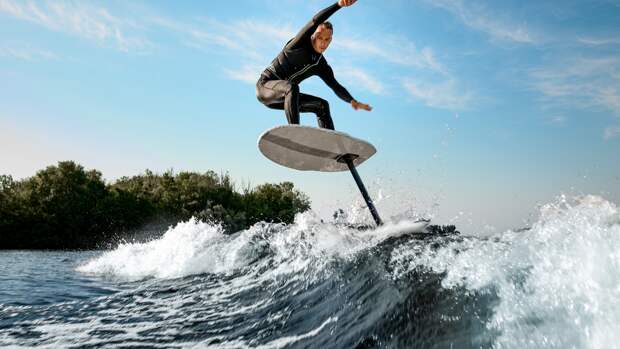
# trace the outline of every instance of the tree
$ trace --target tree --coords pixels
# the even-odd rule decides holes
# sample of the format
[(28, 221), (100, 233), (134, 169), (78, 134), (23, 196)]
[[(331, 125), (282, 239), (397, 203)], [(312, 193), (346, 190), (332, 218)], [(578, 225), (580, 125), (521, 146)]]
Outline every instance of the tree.
[(269, 221), (289, 223), (293, 222), (295, 214), (301, 212), (308, 210), (310, 206), (309, 198), (304, 194), (294, 189), (294, 184), (290, 182), (285, 182), (278, 184), (264, 184), (259, 186), (254, 190), (246, 194), (245, 203), (245, 208), (248, 213), (251, 224), (261, 221)]
[(40, 171), (33, 177), (26, 180), (23, 184), (22, 199), (29, 208), (27, 216), (32, 224), (30, 229), (23, 227), (23, 231), (30, 238), (33, 245), (44, 247), (51, 246), (55, 248), (74, 247), (87, 243), (93, 233), (99, 230), (97, 219), (97, 204), (107, 196), (106, 186), (101, 177), (101, 173), (95, 170), (86, 172), (82, 166), (70, 161), (64, 161)]
[(35, 176), (15, 182), (10, 176), (0, 176), (0, 248), (70, 249), (79, 248), (93, 248), (109, 242), (116, 235), (138, 227), (153, 220), (186, 220), (193, 216), (205, 220), (221, 223), (228, 232), (236, 232), (260, 221), (292, 223), (296, 213), (309, 209), (310, 204), (306, 195), (294, 189), (293, 183), (264, 184), (252, 189), (248, 187), (241, 193), (237, 192), (228, 174), (182, 172), (175, 175), (172, 170), (159, 175), (147, 170), (143, 175), (124, 177), (112, 184), (105, 183), (100, 172), (95, 170), (86, 171), (82, 166), (70, 161), (65, 161), (37, 172)]

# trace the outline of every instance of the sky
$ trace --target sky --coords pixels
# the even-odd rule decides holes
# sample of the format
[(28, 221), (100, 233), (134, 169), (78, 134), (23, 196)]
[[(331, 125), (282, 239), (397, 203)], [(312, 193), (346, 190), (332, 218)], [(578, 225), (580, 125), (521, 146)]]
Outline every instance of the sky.
[[(620, 200), (620, 0), (561, 1), (362, 0), (333, 14), (334, 40), (325, 55), (337, 77), (356, 99), (374, 106), (373, 112), (355, 111), (315, 77), (302, 82), (300, 90), (329, 100), (336, 129), (373, 143), (379, 152), (358, 169), (384, 218), (415, 214), (429, 216), (438, 224), (455, 224), (462, 232), (478, 234), (525, 227), (535, 222), (539, 208), (564, 196), (599, 195), (617, 204)], [(255, 98), (255, 81), (284, 44), (317, 12), (334, 2), (321, 0), (139, 1), (0, 0), (0, 172), (20, 180), (62, 160), (74, 160), (88, 169), (99, 169), (107, 181), (142, 173), (145, 169), (229, 173), (239, 186), (290, 181), (310, 197), (315, 214), (326, 219), (338, 208), (363, 212), (361, 197), (349, 173), (296, 172), (269, 162), (256, 148), (257, 137), (265, 130), (286, 122), (283, 112), (265, 108)], [(301, 124), (316, 126), (314, 114), (302, 114)]]

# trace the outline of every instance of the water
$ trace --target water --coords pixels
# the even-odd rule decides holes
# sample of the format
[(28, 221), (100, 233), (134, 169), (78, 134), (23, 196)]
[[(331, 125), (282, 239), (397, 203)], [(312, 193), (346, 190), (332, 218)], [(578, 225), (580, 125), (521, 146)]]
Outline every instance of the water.
[(123, 244), (111, 251), (79, 252), (0, 252), (0, 346), (97, 347), (316, 348), (615, 348), (620, 344), (620, 213), (616, 205), (593, 195), (572, 200), (564, 198), (541, 208), (540, 219), (528, 230), (510, 231), (484, 238), (443, 235), (411, 235), (395, 239), (387, 237), (401, 227), (391, 226), (372, 231), (359, 231), (339, 224), (323, 223), (310, 213), (298, 216), (294, 225), (261, 224), (228, 237), (217, 226), (191, 221), (178, 224), (160, 238), (147, 243)]

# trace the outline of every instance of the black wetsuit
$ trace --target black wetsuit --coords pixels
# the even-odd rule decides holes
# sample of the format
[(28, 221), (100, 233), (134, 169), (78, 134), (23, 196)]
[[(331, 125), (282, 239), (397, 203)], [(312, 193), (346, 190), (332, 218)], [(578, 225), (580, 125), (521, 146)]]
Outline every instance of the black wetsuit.
[(317, 75), (345, 102), (349, 103), (354, 99), (345, 88), (337, 82), (332, 69), (324, 58), (322, 54), (316, 52), (312, 46), (311, 37), (319, 25), (324, 22), (341, 7), (337, 3), (317, 13), (310, 22), (304, 26), (298, 34), (288, 42), (269, 67), (265, 69), (257, 83), (257, 97), (260, 102), (273, 109), (284, 109), (289, 124), (299, 124), (299, 112), (312, 112), (317, 115), (319, 126), (323, 128), (334, 129), (333, 121), (330, 114), (328, 102), (321, 98), (299, 92), (299, 83), (311, 76)]

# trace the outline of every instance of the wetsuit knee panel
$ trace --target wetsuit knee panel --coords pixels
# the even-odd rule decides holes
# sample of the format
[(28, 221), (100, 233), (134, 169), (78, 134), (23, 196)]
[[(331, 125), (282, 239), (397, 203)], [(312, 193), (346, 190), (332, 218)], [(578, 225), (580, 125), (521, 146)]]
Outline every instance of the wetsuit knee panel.
[(329, 107), (329, 103), (325, 100), (321, 100), (321, 107), (323, 110), (328, 112), (330, 108)]
[(300, 91), (299, 85), (298, 84), (290, 83), (287, 89), (285, 94), (287, 95), (291, 94), (295, 95), (299, 95)]
[(319, 99), (316, 104), (317, 104), (317, 110), (319, 114), (329, 114), (329, 104), (326, 100), (322, 99)]

